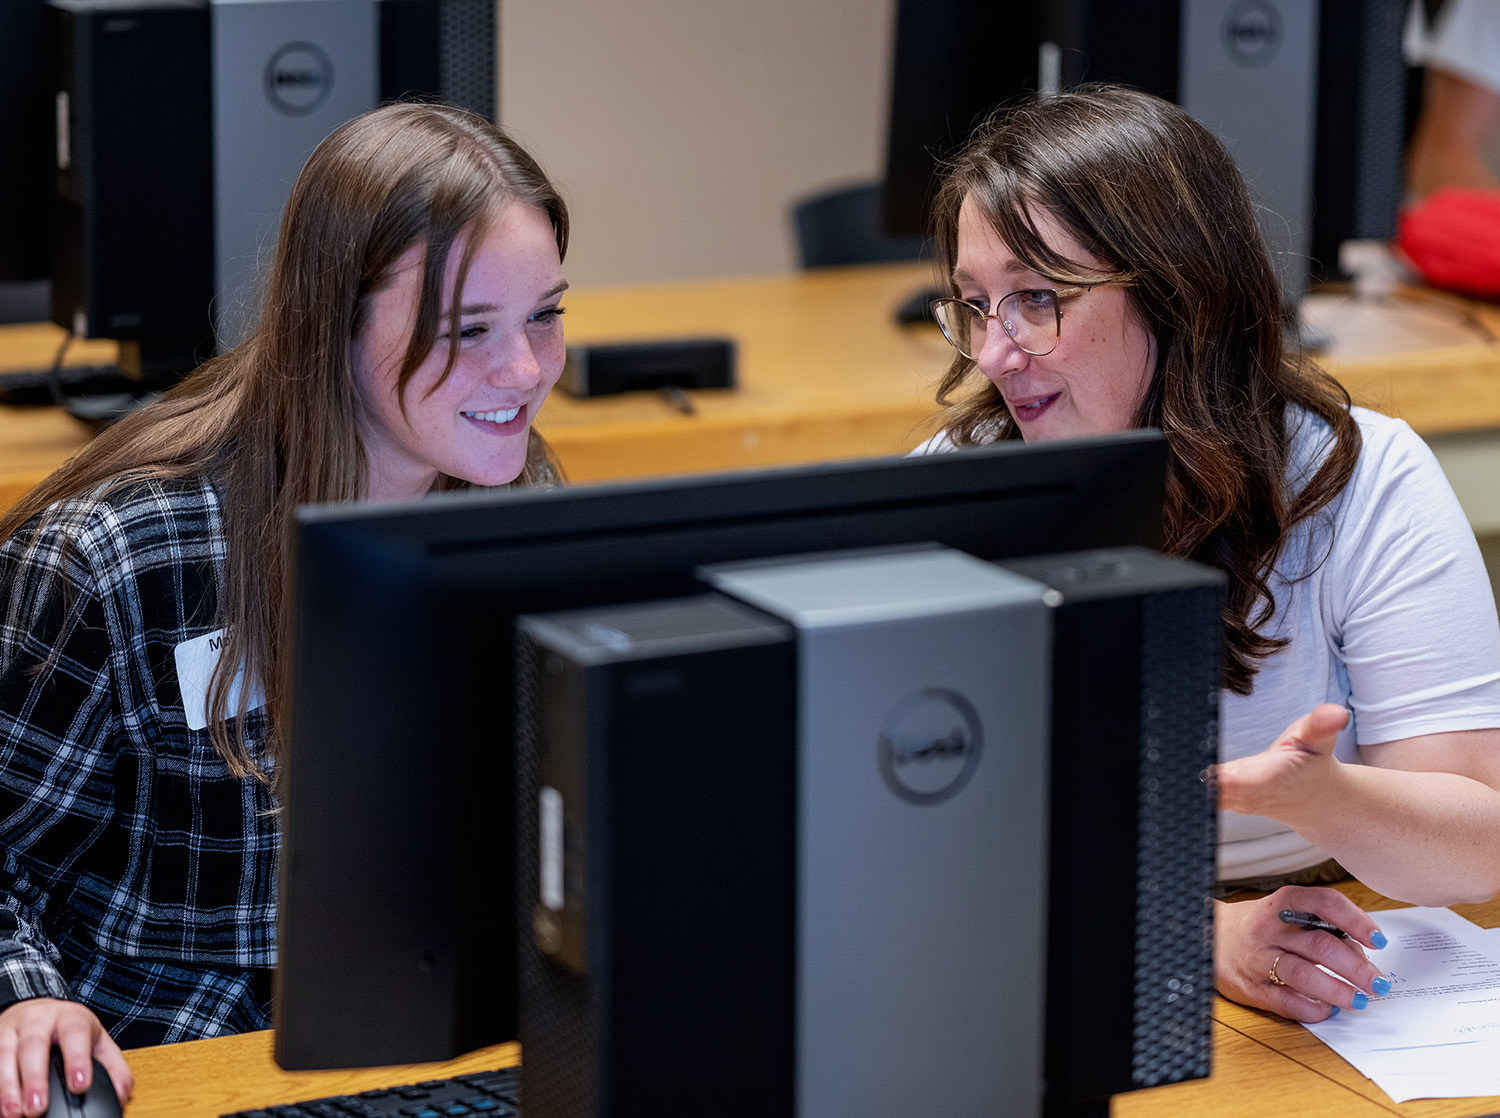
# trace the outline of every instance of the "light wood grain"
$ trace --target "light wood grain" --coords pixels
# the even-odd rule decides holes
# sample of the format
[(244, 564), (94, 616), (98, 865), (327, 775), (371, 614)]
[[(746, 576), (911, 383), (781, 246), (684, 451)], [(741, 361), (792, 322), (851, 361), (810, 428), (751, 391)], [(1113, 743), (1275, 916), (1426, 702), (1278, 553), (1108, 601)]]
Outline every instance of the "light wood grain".
[(646, 392), (578, 401), (556, 391), (538, 416), (538, 427), (555, 447), (571, 479), (584, 480), (745, 468), (905, 452), (932, 432), (935, 386), (949, 358), (949, 349), (933, 326), (897, 326), (892, 313), (898, 302), (931, 280), (927, 268), (906, 264), (833, 269), (791, 275), (569, 292), (566, 297), (569, 344), (593, 344), (689, 336), (723, 336), (737, 342), (738, 388), (688, 393), (697, 414), (679, 415), (660, 397)]
[[(0, 325), (0, 371), (35, 370), (51, 367), (65, 338), (64, 330), (49, 323)], [(75, 340), (68, 345), (64, 363), (69, 366), (110, 365), (118, 361), (118, 344), (105, 340)]]
[(515, 1065), (519, 1060), (519, 1047), (514, 1044), (495, 1045), (443, 1063), (322, 1072), (284, 1072), (272, 1060), (272, 1032), (264, 1031), (235, 1036), (131, 1050), (126, 1055), (136, 1077), (136, 1089), (126, 1111), (127, 1118), (201, 1118), (290, 1101), (307, 1100)]
[(1407, 420), (1424, 437), (1500, 429), (1500, 307), (1424, 288), (1410, 288), (1373, 302), (1355, 302), (1356, 311), (1346, 316), (1339, 329), (1340, 343), (1350, 355), (1326, 357), (1324, 364), (1349, 391), (1355, 402)]
[(1209, 1078), (1116, 1095), (1110, 1102), (1110, 1118), (1305, 1118), (1322, 1115), (1339, 1118), (1389, 1118), (1390, 1111), (1373, 1101), (1360, 1097), (1314, 1070), (1284, 1058), (1252, 1038), (1215, 1022), (1213, 1028), (1214, 1064)]
[[(1484, 1099), (1418, 1100), (1398, 1106), (1302, 1026), (1216, 997), (1213, 1010), (1214, 1073), (1206, 1079), (1127, 1093), (1112, 1099), (1110, 1113), (1115, 1118), (1277, 1118), (1319, 1116), (1334, 1118), (1463, 1118), (1500, 1111), (1500, 1096)], [(283, 1073), (271, 1059), (271, 1033), (259, 1033), (128, 1052), (138, 1087), (127, 1118), (185, 1118), (442, 1077), (517, 1062), (521, 1053), (516, 1045), (498, 1045), (445, 1064), (316, 1073)], [(1337, 886), (1371, 912), (1401, 906), (1353, 881)], [(1500, 926), (1500, 900), (1485, 904), (1455, 906), (1457, 912), (1485, 927)]]
[[(932, 282), (926, 265), (888, 264), (696, 282), (572, 290), (565, 296), (567, 335), (573, 345), (703, 336), (727, 336), (737, 343), (739, 387), (688, 393), (696, 414), (684, 416), (658, 394), (637, 392), (580, 401), (555, 391), (536, 423), (558, 452), (568, 477), (580, 481), (736, 469), (905, 452), (933, 431), (935, 387), (950, 354), (934, 326), (897, 326), (892, 314), (897, 303)], [(1423, 436), (1500, 430), (1500, 309), (1417, 290), (1400, 302), (1478, 325), (1437, 333), (1422, 346), (1330, 357), (1326, 363), (1358, 402), (1406, 418)], [(0, 408), (0, 507), (58, 465), (90, 437), (86, 428), (51, 409)], [(50, 365), (63, 333), (56, 326), (0, 326), (0, 370)], [(83, 342), (69, 349), (69, 363), (103, 363), (114, 359), (110, 342)], [(1397, 313), (1377, 305), (1368, 314)], [(1361, 334), (1358, 318), (1347, 332)]]
[[(934, 326), (901, 327), (893, 319), (895, 305), (931, 280), (926, 266), (899, 264), (689, 283), (572, 290), (565, 296), (567, 337), (572, 345), (710, 336), (729, 337), (737, 343), (737, 388), (688, 392), (695, 414), (683, 415), (657, 393), (639, 392), (580, 400), (555, 391), (537, 418), (537, 426), (557, 451), (567, 477), (579, 481), (749, 468), (905, 452), (931, 433), (935, 386), (950, 353)], [(0, 408), (0, 507), (6, 506), (85, 443), (89, 430), (54, 409)], [(47, 367), (63, 335), (54, 325), (0, 327), (0, 370)], [(69, 362), (111, 362), (115, 349), (108, 342), (75, 345)]]
[[(931, 280), (926, 267), (883, 265), (778, 276), (568, 292), (567, 332), (571, 344), (714, 335), (736, 339), (740, 364), (738, 389), (690, 393), (697, 414), (684, 417), (652, 393), (576, 401), (556, 392), (537, 419), (574, 481), (692, 472), (904, 452), (931, 431), (933, 389), (949, 355), (933, 327), (899, 327), (891, 318), (895, 303)], [(1115, 1099), (1111, 1112), (1122, 1118), (1197, 1116), (1409, 1115), (1413, 1118), (1454, 1118), (1500, 1110), (1500, 1099), (1418, 1101), (1397, 1106), (1306, 1030), (1292, 1023), (1218, 999), (1214, 1012), (1215, 1072), (1208, 1080), (1135, 1092)], [(138, 1083), (130, 1117), (207, 1115), (514, 1063), (519, 1051), (512, 1045), (483, 1050), (450, 1064), (351, 1072), (285, 1074), (272, 1063), (269, 1032), (130, 1052)], [(1423, 435), (1500, 430), (1500, 348), (1483, 333), (1500, 334), (1500, 308), (1454, 304), (1482, 326), (1426, 348), (1329, 360), (1329, 366), (1359, 402), (1404, 417)], [(56, 409), (0, 408), (0, 509), (86, 443), (88, 430)], [(44, 367), (52, 362), (62, 335), (54, 326), (0, 327), (0, 369)], [(115, 347), (95, 342), (72, 346), (69, 363), (108, 363)], [(1500, 904), (1456, 908), (1485, 927), (1500, 925)], [(1351, 883), (1345, 890), (1368, 909), (1393, 903)]]

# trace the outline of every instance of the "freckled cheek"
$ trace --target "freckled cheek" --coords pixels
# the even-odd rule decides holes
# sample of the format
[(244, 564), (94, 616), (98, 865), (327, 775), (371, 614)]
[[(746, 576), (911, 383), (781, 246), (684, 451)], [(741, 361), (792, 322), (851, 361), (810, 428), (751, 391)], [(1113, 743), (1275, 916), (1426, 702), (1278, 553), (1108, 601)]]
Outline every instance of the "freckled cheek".
[(556, 334), (536, 341), (533, 346), (533, 353), (540, 369), (543, 379), (551, 386), (560, 376), (565, 358), (565, 346), (562, 333), (559, 329)]

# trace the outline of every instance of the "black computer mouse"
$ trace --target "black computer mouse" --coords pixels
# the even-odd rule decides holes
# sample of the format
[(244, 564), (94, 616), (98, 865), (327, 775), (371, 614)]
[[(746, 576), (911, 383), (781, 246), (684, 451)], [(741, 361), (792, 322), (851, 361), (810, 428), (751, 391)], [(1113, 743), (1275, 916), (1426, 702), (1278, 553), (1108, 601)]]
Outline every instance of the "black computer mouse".
[(123, 1109), (116, 1095), (108, 1073), (96, 1058), (93, 1062), (93, 1077), (90, 1087), (81, 1095), (72, 1093), (66, 1086), (61, 1051), (53, 1048), (50, 1067), (47, 1118), (123, 1118)]

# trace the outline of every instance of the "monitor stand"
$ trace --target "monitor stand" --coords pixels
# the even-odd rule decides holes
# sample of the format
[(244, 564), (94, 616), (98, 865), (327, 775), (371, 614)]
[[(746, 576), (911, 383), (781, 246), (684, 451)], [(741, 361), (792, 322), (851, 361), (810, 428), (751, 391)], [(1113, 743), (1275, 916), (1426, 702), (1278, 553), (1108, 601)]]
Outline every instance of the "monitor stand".
[(21, 407), (60, 407), (74, 418), (98, 431), (152, 401), (195, 366), (196, 346), (177, 341), (121, 341), (118, 364), (65, 365), (64, 357), (74, 338), (70, 335), (63, 341), (50, 367), (0, 371), (0, 404)]

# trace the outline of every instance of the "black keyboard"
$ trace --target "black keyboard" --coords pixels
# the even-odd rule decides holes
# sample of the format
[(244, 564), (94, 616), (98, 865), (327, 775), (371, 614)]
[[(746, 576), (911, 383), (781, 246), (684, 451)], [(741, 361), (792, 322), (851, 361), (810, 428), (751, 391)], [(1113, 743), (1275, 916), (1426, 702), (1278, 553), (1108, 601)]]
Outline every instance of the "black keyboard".
[(460, 1118), (471, 1115), (493, 1118), (514, 1118), (519, 1115), (520, 1067), (511, 1068), (460, 1075), (447, 1079), (426, 1081), (419, 1083), (236, 1112), (220, 1118), (382, 1118), (399, 1115), (403, 1118)]

